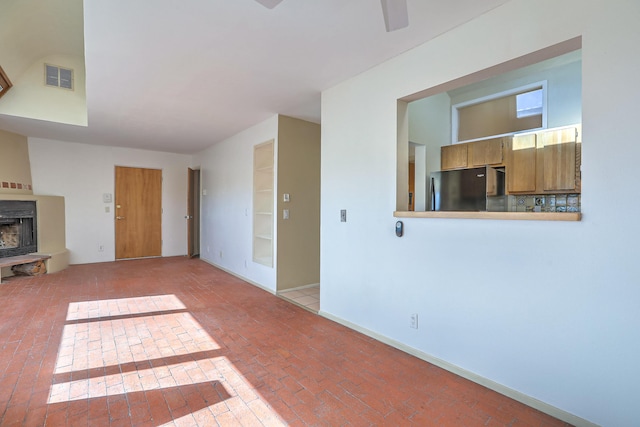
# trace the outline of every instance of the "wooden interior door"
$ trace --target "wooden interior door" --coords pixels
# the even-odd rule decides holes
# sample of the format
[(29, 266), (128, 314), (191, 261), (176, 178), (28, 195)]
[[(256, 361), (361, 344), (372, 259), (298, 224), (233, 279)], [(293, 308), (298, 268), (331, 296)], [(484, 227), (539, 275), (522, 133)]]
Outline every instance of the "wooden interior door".
[(409, 198), (408, 211), (415, 211), (415, 162), (409, 162), (408, 171), (408, 184)]
[(123, 259), (161, 256), (162, 250), (161, 222), (162, 218), (161, 196), (162, 192), (162, 170), (125, 167), (115, 166), (115, 229), (116, 259)]
[(188, 190), (187, 213), (187, 223), (188, 257), (194, 257), (200, 255), (200, 246), (199, 242), (200, 224), (199, 216), (200, 204), (199, 194), (200, 184), (200, 171), (189, 168), (188, 171)]

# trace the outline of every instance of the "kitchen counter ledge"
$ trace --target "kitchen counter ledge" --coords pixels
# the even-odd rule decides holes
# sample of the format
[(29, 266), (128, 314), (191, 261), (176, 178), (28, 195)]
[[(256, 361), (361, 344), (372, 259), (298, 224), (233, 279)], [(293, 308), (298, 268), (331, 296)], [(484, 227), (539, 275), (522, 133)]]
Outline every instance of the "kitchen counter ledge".
[(394, 217), (399, 218), (442, 218), (465, 219), (481, 219), (504, 220), (532, 220), (555, 221), (581, 221), (581, 213), (569, 212), (468, 212), (432, 211), (394, 211)]

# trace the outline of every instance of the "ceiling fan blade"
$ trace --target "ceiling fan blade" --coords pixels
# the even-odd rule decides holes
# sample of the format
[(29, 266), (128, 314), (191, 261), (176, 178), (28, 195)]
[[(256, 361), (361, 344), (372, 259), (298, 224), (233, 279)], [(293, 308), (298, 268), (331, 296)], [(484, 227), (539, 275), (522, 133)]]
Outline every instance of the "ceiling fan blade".
[(389, 32), (404, 28), (409, 26), (407, 4), (407, 0), (381, 0), (386, 29), (387, 32)]
[(272, 9), (278, 5), (282, 0), (255, 0), (264, 6), (270, 9)]

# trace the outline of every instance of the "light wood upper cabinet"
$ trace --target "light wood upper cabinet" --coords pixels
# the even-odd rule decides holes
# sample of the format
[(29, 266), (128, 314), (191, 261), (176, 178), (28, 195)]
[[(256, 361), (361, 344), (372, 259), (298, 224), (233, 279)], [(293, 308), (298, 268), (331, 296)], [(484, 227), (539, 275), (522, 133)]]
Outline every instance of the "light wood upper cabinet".
[(536, 134), (514, 135), (508, 148), (506, 176), (507, 174), (507, 193), (535, 193), (536, 187), (536, 166), (537, 160), (536, 139)]
[(542, 187), (543, 191), (574, 191), (576, 188), (576, 129), (572, 127), (553, 131), (548, 131), (541, 134), (542, 164)]
[(449, 145), (441, 147), (441, 170), (447, 170), (488, 165), (496, 167), (506, 166), (507, 194), (530, 194), (581, 193), (581, 175), (580, 168), (581, 160), (580, 125), (574, 126), (506, 137), (496, 138), (466, 143)]
[(501, 138), (503, 137), (467, 143), (449, 145), (441, 147), (441, 169), (445, 170), (492, 165), (496, 166), (504, 164), (504, 149), (506, 138)]
[(576, 126), (524, 135), (515, 135), (507, 149), (507, 193), (512, 194), (530, 194), (579, 193), (581, 189), (580, 181), (581, 147), (577, 137), (579, 130)]
[(468, 144), (454, 144), (454, 145), (441, 146), (441, 169), (444, 170), (464, 168), (468, 166)]
[(498, 165), (503, 164), (504, 138), (493, 138), (495, 139), (490, 139), (468, 143), (468, 157), (470, 166)]

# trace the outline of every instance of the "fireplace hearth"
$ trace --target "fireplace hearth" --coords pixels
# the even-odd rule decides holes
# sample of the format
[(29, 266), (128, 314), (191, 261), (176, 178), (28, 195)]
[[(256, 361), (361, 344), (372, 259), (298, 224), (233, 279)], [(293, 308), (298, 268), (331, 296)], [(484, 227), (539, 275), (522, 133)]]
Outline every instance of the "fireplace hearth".
[(29, 254), (38, 251), (37, 240), (36, 201), (1, 200), (0, 203), (0, 258)]

